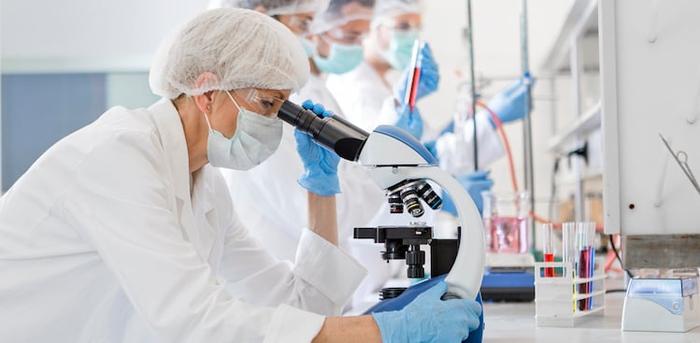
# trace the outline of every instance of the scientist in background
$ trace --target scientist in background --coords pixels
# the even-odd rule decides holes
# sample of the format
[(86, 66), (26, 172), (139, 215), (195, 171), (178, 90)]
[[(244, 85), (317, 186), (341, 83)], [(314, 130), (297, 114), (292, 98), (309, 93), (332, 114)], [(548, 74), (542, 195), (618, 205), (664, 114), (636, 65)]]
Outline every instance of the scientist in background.
[[(446, 290), (444, 281), (419, 297), (403, 310), (359, 317), (335, 317), (364, 275), (364, 269), (338, 249), (334, 197), (308, 193), (310, 224), (303, 232), (294, 265), (279, 261), (265, 251), (236, 217), (226, 186), (216, 167), (247, 170), (267, 159), (279, 147), (283, 123), (275, 116), (284, 100), (307, 81), (309, 67), (307, 57), (295, 36), (281, 24), (252, 10), (223, 9), (208, 11), (194, 18), (160, 51), (150, 72), (153, 91), (165, 98), (149, 107), (140, 109), (112, 108), (92, 123), (54, 144), (0, 200), (0, 342), (243, 342), (366, 342), (419, 340), (462, 341), (478, 324), (479, 305), (469, 300), (439, 300)], [(338, 157), (314, 143), (309, 136), (297, 135), (297, 150), (308, 169), (337, 164)]]
[[(489, 189), (493, 183), (483, 171), (474, 172), (473, 141), (473, 127), (471, 121), (451, 124), (448, 129), (438, 132), (426, 126), (417, 106), (412, 112), (405, 100), (407, 80), (412, 68), (410, 64), (414, 42), (420, 38), (423, 24), (422, 17), (422, 0), (377, 0), (369, 36), (364, 45), (364, 59), (358, 67), (345, 74), (329, 76), (327, 85), (348, 120), (369, 131), (383, 124), (394, 124), (407, 130), (424, 143), (439, 160), (442, 168), (458, 177), (481, 210), (480, 192)], [(491, 100), (488, 106), (496, 112), (504, 123), (519, 120), (525, 116), (525, 102), (530, 79), (524, 79), (516, 82)], [(479, 166), (487, 166), (503, 156), (504, 152), (493, 123), (486, 112), (479, 112), (476, 117), (479, 161)], [(417, 96), (419, 100), (435, 92), (439, 83), (439, 68), (427, 43), (419, 52), (422, 66)]]
[(213, 0), (209, 2), (209, 9), (224, 8), (237, 8), (253, 10), (270, 16), (284, 25), (298, 38), (300, 42), (309, 34), (310, 27), (316, 13), (323, 11), (328, 6), (328, 0)]
[[(228, 184), (241, 221), (248, 227), (256, 227), (255, 234), (268, 249), (281, 259), (294, 260), (303, 228), (308, 226), (307, 213), (307, 191), (326, 196), (336, 195), (338, 208), (339, 246), (358, 260), (368, 271), (368, 276), (359, 287), (353, 299), (353, 311), (360, 311), (369, 305), (366, 301), (369, 297), (376, 303), (377, 296), (375, 292), (394, 274), (395, 269), (380, 258), (382, 246), (368, 241), (353, 239), (353, 228), (376, 224), (388, 225), (390, 220), (395, 220), (384, 207), (386, 202), (384, 193), (369, 176), (368, 171), (357, 164), (343, 160), (336, 167), (311, 170), (309, 174), (305, 174), (304, 161), (295, 153), (294, 140), (295, 133), (291, 127), (285, 126), (280, 147), (271, 157), (259, 166), (247, 172), (222, 170)], [(287, 25), (296, 35), (305, 48), (311, 68), (310, 80), (297, 92), (292, 94), (290, 100), (302, 104), (306, 99), (311, 99), (338, 115), (343, 116), (336, 99), (326, 87), (325, 80), (328, 75), (350, 71), (362, 62), (363, 50), (362, 41), (366, 37), (373, 14), (374, 0), (332, 0), (315, 2), (319, 9), (307, 32), (295, 31), (295, 27)], [(279, 0), (250, 0), (236, 1), (224, 0), (222, 5), (264, 10), (266, 14), (275, 13), (281, 23), (290, 22), (285, 16), (301, 15), (295, 11), (306, 7), (300, 5), (311, 1)]]

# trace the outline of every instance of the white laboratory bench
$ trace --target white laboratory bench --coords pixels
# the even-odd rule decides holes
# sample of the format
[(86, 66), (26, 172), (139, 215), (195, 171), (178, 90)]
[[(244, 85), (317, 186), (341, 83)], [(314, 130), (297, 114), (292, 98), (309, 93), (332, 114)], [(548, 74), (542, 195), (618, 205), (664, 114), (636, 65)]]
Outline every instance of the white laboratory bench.
[(674, 333), (626, 332), (621, 332), (621, 321), (624, 293), (611, 293), (606, 295), (606, 302), (605, 315), (591, 318), (574, 328), (537, 327), (535, 320), (535, 303), (488, 303), (484, 304), (485, 326), (484, 343), (529, 343), (533, 342), (542, 343), (581, 343), (585, 342), (606, 343), (615, 343), (619, 342), (630, 343), (700, 343), (700, 327), (684, 334)]

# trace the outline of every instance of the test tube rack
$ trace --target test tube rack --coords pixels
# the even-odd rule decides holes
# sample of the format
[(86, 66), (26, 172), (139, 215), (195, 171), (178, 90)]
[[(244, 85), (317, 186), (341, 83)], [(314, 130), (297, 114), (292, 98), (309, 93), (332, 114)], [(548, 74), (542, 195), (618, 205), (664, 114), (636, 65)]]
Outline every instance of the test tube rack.
[[(575, 276), (573, 263), (557, 262), (546, 262), (544, 263), (535, 263), (535, 288), (536, 320), (537, 326), (552, 327), (573, 327), (593, 316), (603, 316), (605, 305), (605, 283), (606, 275), (598, 263), (591, 278), (579, 278)], [(584, 294), (578, 292), (579, 285), (592, 283), (592, 292)], [(579, 301), (591, 299), (592, 304), (589, 310), (579, 310)], [(545, 268), (554, 268), (554, 276), (545, 276)]]

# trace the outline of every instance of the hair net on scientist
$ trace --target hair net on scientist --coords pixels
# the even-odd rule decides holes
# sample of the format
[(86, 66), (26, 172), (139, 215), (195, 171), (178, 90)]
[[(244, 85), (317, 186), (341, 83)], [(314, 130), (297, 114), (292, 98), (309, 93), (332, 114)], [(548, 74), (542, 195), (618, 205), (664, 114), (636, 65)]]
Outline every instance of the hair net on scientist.
[(422, 0), (376, 0), (374, 15), (375, 19), (390, 18), (411, 13), (420, 14), (422, 11)]
[(210, 8), (243, 8), (258, 11), (274, 18), (281, 22), (286, 26), (296, 35), (301, 36), (309, 35), (312, 22), (316, 13), (323, 11), (327, 8), (329, 0), (212, 0), (209, 5)]
[(265, 13), (270, 16), (285, 15), (290, 15), (304, 13), (315, 13), (324, 10), (328, 5), (328, 0), (212, 0), (209, 4), (209, 8), (240, 8), (253, 10)]
[[(311, 33), (316, 34), (324, 33), (353, 21), (360, 20), (371, 20), (373, 13), (373, 8), (376, 0), (330, 0), (327, 5), (317, 13), (311, 27)], [(349, 10), (347, 6), (356, 6), (357, 8)], [(353, 12), (349, 16), (348, 12)]]
[[(210, 91), (253, 90), (273, 90), (296, 91), (305, 84), (309, 76), (309, 66), (307, 56), (297, 39), (284, 25), (269, 17), (256, 12), (244, 9), (223, 8), (213, 10), (196, 18), (163, 42), (156, 53), (149, 75), (149, 84), (154, 94), (171, 99), (184, 95), (191, 96), (200, 95)], [(232, 24), (226, 25), (219, 25), (223, 21)]]

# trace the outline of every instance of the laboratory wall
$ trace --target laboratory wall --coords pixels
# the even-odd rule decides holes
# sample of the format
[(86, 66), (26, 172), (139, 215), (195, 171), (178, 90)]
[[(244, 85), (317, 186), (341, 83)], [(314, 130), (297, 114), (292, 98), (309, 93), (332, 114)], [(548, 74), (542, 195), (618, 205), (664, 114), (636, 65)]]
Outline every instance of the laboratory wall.
[(2, 141), (2, 190), (6, 191), (34, 162), (38, 157), (57, 141), (93, 121), (102, 113), (109, 108), (117, 105), (132, 108), (146, 106), (158, 99), (148, 89), (148, 75), (144, 72), (139, 73), (62, 73), (40, 74), (12, 74), (2, 75), (1, 81), (2, 111), (2, 129), (0, 137)]
[(0, 49), (2, 73), (0, 117), (1, 191), (7, 191), (17, 179), (45, 150), (58, 140), (92, 121), (107, 109), (117, 105), (134, 108), (148, 105), (158, 99), (149, 90), (147, 73), (152, 55), (163, 38), (206, 7), (208, 0), (152, 0), (146, 1), (66, 0), (31, 2), (19, 0), (2, 0), (0, 4)]
[(101, 74), (35, 74), (31, 75), (2, 75), (2, 96), (4, 100), (2, 104), (3, 119), (2, 130), (2, 152), (3, 160), (2, 167), (3, 185), (11, 185), (47, 149), (58, 140), (95, 119), (105, 108), (105, 76)]

